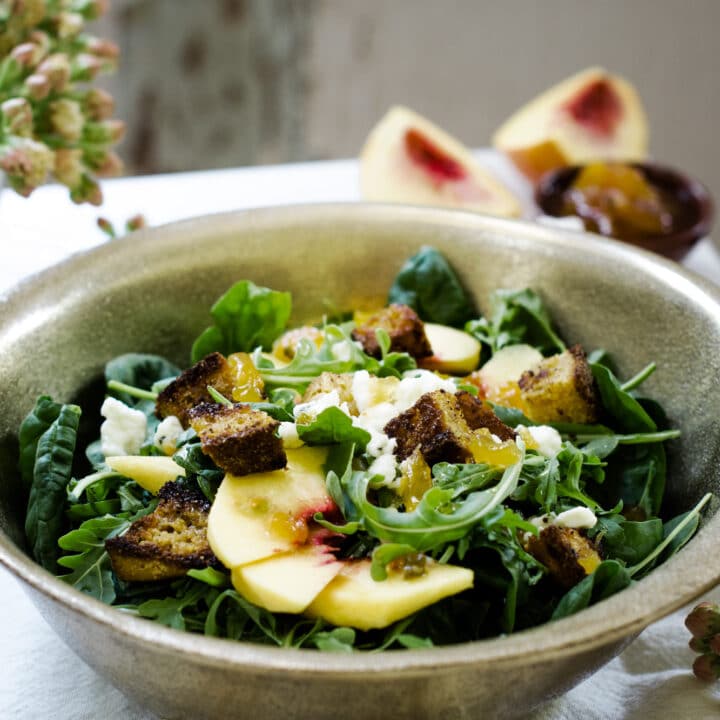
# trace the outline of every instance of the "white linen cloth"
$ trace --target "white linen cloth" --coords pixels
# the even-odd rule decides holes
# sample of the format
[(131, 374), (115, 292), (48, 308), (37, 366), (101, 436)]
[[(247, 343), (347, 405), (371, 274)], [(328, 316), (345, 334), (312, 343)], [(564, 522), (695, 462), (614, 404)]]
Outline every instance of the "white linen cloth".
[[(0, 298), (14, 283), (74, 253), (105, 241), (94, 220), (101, 214), (121, 227), (132, 214), (143, 213), (151, 226), (190, 216), (233, 209), (306, 202), (353, 201), (358, 199), (357, 162), (351, 161), (326, 162), (123, 179), (104, 183), (106, 201), (102, 209), (72, 206), (63, 187), (45, 187), (27, 201), (5, 191), (0, 199)], [(16, 580), (0, 566), (0, 717), (9, 719), (98, 720), (154, 720), (154, 715), (137, 707), (66, 648), (36, 610)], [(695, 679), (690, 669), (695, 655), (688, 647), (689, 634), (682, 623), (691, 605), (651, 626), (619, 656), (582, 684), (529, 716), (533, 720), (704, 720), (720, 717), (720, 682), (708, 686)], [(684, 262), (686, 266), (720, 284), (720, 259), (709, 241), (702, 241)], [(502, 159), (485, 150), (478, 153), (479, 160), (524, 197), (529, 212), (530, 190)], [(720, 587), (706, 597), (720, 603)]]

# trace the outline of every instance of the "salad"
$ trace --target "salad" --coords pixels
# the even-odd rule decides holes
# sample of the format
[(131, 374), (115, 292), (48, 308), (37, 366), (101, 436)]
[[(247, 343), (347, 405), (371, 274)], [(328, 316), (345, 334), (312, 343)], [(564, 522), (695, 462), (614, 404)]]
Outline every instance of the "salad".
[(320, 325), (287, 329), (293, 301), (289, 294), (239, 281), (211, 309), (213, 324), (195, 340), (186, 370), (156, 355), (130, 353), (111, 360), (105, 368), (106, 395), (83, 413), (79, 407), (41, 396), (19, 429), (21, 475), (28, 492), (26, 536), (34, 558), (68, 584), (124, 611), (178, 629), (241, 640), (340, 651), (423, 647), (467, 641), (513, 632), (570, 615), (627, 587), (679, 550), (696, 531), (707, 496), (693, 509), (674, 518), (659, 517), (666, 480), (665, 442), (679, 438), (659, 404), (639, 394), (640, 385), (656, 370), (652, 362), (627, 381), (618, 380), (607, 352), (565, 345), (540, 297), (530, 289), (494, 291), (488, 316), (481, 316), (444, 256), (428, 246), (406, 262), (389, 291), (387, 308), (327, 316)]

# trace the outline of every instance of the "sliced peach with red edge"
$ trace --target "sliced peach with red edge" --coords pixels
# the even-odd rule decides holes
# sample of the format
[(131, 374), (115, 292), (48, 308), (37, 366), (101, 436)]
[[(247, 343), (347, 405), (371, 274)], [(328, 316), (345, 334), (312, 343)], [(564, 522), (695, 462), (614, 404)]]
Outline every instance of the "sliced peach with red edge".
[(509, 190), (477, 163), (468, 149), (463, 144), (430, 121), (409, 109), (398, 106), (391, 109), (371, 132), (360, 155), (360, 181), (362, 197), (366, 200), (452, 207), (503, 216), (518, 216), (521, 211), (520, 203)]
[(643, 161), (647, 155), (649, 129), (645, 112), (636, 89), (628, 81), (601, 68), (590, 68), (562, 81), (533, 99), (510, 117), (493, 135), (493, 146), (508, 155), (520, 170), (532, 180), (536, 180), (546, 172), (561, 167), (599, 160)]

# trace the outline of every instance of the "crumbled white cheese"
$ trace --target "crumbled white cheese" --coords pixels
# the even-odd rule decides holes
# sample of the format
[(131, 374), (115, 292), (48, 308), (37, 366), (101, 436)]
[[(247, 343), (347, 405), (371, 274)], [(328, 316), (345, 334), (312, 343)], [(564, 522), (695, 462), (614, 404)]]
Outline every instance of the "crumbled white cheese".
[(397, 387), (395, 405), (397, 415), (412, 407), (420, 397), (426, 393), (442, 389), (453, 394), (457, 392), (457, 387), (454, 381), (442, 378), (431, 371), (418, 369), (405, 372)]
[(344, 340), (346, 341), (339, 341), (331, 345), (331, 354), (337, 361), (346, 362), (350, 360), (352, 356), (352, 349), (351, 341)]
[(178, 418), (173, 415), (169, 415), (160, 422), (154, 434), (153, 443), (167, 455), (171, 455), (176, 451), (178, 439), (183, 432), (183, 428)]
[(100, 428), (102, 453), (107, 457), (112, 456), (137, 454), (144, 443), (147, 431), (147, 420), (145, 414), (129, 407), (115, 398), (107, 397), (101, 408), (101, 414), (105, 419)]
[(393, 485), (396, 477), (397, 461), (394, 455), (392, 453), (381, 455), (375, 459), (368, 469), (369, 476), (382, 476), (384, 485), (389, 486)]
[(297, 427), (295, 423), (287, 421), (288, 422), (281, 422), (277, 432), (282, 441), (284, 449), (295, 449), (300, 447), (305, 444), (300, 438), (297, 431)]
[(311, 399), (310, 401), (296, 405), (293, 409), (293, 414), (295, 419), (307, 424), (312, 421), (324, 410), (331, 407), (337, 407), (345, 413), (349, 415), (349, 411), (346, 403), (340, 401), (339, 393), (336, 389), (326, 393), (321, 393)]
[(555, 524), (560, 527), (573, 528), (579, 529), (584, 528), (588, 529), (594, 527), (597, 522), (597, 517), (591, 509), (585, 506), (578, 506), (562, 512), (555, 517)]
[(528, 432), (532, 438), (535, 446), (538, 453), (546, 457), (554, 457), (562, 450), (562, 439), (558, 431), (550, 426), (542, 425), (526, 427), (522, 425), (518, 425), (516, 429), (519, 431), (522, 429)]
[(577, 506), (559, 514), (549, 513), (541, 516), (528, 518), (528, 522), (541, 529), (548, 527), (551, 525), (562, 528), (587, 529), (594, 527), (597, 522), (597, 517), (591, 509), (584, 506)]

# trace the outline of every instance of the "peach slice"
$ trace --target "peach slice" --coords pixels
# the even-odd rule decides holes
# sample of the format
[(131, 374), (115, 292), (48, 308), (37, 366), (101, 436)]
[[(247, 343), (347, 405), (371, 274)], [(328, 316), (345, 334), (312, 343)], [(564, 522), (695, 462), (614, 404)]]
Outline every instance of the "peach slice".
[(601, 159), (609, 160), (641, 161), (646, 158), (649, 130), (645, 112), (637, 92), (629, 82), (600, 68), (590, 68), (567, 79), (549, 89), (528, 103), (508, 119), (496, 132), (493, 138), (493, 146), (508, 155), (520, 170), (533, 181), (548, 171), (557, 168)]
[(467, 149), (457, 140), (423, 117), (406, 108), (398, 106), (391, 109), (371, 132), (360, 155), (360, 182), (362, 198), (374, 201), (442, 206), (465, 209), (501, 216), (519, 216), (522, 209), (515, 196), (478, 164)]

